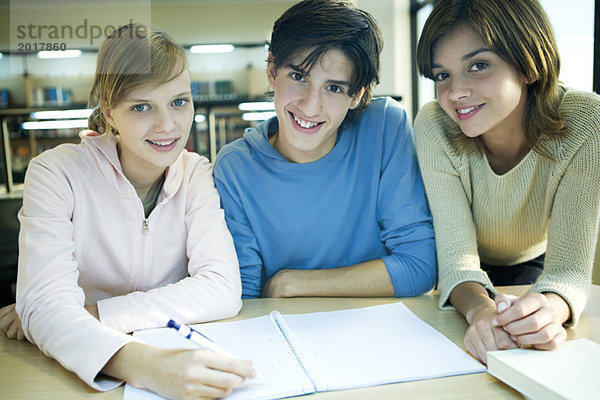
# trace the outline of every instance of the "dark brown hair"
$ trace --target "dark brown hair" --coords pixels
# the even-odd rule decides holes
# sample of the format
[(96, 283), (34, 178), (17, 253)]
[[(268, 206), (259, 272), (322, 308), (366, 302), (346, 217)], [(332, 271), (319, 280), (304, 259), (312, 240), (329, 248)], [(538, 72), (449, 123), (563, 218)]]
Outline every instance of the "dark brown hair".
[(365, 91), (358, 106), (348, 112), (344, 122), (351, 122), (367, 107), (371, 99), (373, 86), (379, 83), (380, 54), (383, 47), (383, 41), (379, 26), (370, 14), (355, 7), (351, 2), (344, 0), (304, 0), (291, 7), (274, 23), (269, 48), (272, 62), (277, 69), (287, 63), (296, 55), (309, 50), (309, 53), (297, 68), (308, 72), (327, 50), (335, 49), (343, 53), (353, 65), (353, 75), (349, 95), (354, 96), (364, 87)]
[[(562, 135), (565, 130), (564, 121), (558, 110), (561, 89), (558, 83), (560, 68), (560, 59), (553, 31), (547, 15), (537, 0), (438, 0), (424, 26), (417, 48), (417, 63), (420, 73), (430, 79), (434, 79), (432, 72), (432, 49), (438, 40), (454, 31), (458, 26), (466, 26), (478, 33), (486, 45), (512, 66), (529, 81), (523, 125), (526, 140), (531, 149), (549, 158), (540, 141), (542, 135), (553, 136)], [(471, 139), (461, 134), (455, 138), (461, 144), (470, 147), (474, 141), (481, 147), (480, 138)]]

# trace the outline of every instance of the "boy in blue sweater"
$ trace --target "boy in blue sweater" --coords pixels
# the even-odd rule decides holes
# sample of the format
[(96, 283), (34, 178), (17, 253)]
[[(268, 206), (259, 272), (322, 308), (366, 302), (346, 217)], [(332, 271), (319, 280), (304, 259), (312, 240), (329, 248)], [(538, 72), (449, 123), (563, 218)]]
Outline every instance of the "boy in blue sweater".
[(371, 89), (379, 80), (379, 57), (383, 44), (380, 31), (374, 18), (345, 0), (304, 0), (289, 8), (274, 24), (269, 50), (267, 76), (274, 95), (275, 117), (245, 131), (244, 137), (224, 147), (220, 152), (215, 163), (214, 176), (239, 259), (244, 297), (345, 296), (417, 296), (432, 289), (436, 279), (436, 262), (432, 220), (428, 207), (414, 149), (412, 132), (404, 110), (391, 98), (371, 99)]

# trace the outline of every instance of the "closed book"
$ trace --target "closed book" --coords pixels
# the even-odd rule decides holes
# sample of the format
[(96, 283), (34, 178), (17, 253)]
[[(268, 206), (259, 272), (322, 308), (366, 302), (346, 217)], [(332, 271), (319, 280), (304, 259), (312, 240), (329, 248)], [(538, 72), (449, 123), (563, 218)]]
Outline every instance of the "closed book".
[(600, 377), (600, 345), (586, 338), (568, 341), (561, 347), (552, 351), (547, 351), (523, 348), (488, 352), (487, 356), (489, 373), (520, 392), (526, 397), (535, 400), (574, 399), (572, 400), (598, 399), (599, 393), (598, 381)]

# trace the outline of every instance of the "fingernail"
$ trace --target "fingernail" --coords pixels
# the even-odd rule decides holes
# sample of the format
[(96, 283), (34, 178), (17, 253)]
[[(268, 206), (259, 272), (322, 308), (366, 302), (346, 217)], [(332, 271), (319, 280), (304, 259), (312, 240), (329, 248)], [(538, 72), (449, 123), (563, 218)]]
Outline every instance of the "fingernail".
[(500, 312), (504, 311), (507, 307), (507, 304), (505, 302), (501, 302), (499, 303), (498, 303), (497, 307), (497, 311)]
[(499, 324), (496, 318), (493, 318), (492, 323), (492, 325), (496, 326), (500, 325)]

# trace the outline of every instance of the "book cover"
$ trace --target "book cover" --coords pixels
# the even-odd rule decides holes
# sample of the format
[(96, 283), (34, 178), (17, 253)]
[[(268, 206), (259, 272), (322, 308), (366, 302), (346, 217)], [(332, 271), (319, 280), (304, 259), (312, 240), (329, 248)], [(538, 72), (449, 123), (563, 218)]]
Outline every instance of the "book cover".
[(587, 339), (583, 338), (575, 340), (568, 341), (561, 347), (552, 351), (547, 351), (531, 349), (516, 349), (488, 352), (487, 356), (489, 373), (520, 392), (526, 397), (536, 400), (573, 399), (573, 400), (598, 399), (598, 390), (597, 386), (600, 375), (600, 344)]

